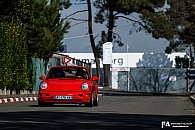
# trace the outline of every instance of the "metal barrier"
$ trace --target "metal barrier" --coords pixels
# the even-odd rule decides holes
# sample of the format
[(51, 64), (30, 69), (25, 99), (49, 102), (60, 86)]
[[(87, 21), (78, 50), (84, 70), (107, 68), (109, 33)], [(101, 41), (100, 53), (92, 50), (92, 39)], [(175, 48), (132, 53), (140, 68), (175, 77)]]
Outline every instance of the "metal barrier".
[(45, 75), (47, 71), (47, 69), (44, 64), (44, 61), (40, 59), (36, 58), (32, 58), (32, 65), (34, 69), (33, 70), (34, 72), (32, 73), (36, 74), (33, 76), (36, 76), (31, 79), (34, 79), (35, 77), (35, 84), (33, 86), (33, 90), (38, 90), (39, 89), (39, 85), (41, 81), (39, 78), (41, 75)]
[[(184, 93), (188, 92), (188, 88), (186, 85), (186, 81), (185, 77), (186, 77), (185, 71), (186, 73), (186, 68), (130, 68), (129, 74), (129, 76), (127, 71), (112, 71), (112, 87), (113, 89), (117, 89), (134, 92), (143, 92), (162, 93)], [(195, 88), (190, 87), (191, 92), (195, 91)], [(192, 80), (188, 83), (192, 84), (193, 80)]]

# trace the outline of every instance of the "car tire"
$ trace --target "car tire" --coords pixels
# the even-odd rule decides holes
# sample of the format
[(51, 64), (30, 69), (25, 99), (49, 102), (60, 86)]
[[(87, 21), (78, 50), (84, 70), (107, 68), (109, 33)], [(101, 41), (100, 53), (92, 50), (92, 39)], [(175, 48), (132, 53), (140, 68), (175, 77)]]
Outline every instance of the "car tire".
[(94, 101), (93, 106), (98, 106), (98, 95), (97, 95)]
[(84, 105), (87, 107), (93, 107), (94, 106), (93, 102), (94, 104), (94, 100), (93, 96), (94, 98), (93, 92), (90, 98), (90, 102)]
[(45, 103), (42, 103), (38, 98), (38, 106), (45, 106)]
[(38, 106), (44, 107), (45, 106), (53, 106), (53, 103), (44, 103), (39, 100), (38, 101)]

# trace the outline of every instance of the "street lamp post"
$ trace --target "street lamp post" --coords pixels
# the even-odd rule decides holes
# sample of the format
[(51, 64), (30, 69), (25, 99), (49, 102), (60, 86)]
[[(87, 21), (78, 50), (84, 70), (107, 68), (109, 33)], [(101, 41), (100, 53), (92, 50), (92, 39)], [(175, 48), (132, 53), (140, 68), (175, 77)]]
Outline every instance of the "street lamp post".
[(129, 47), (127, 43), (127, 72), (128, 70), (127, 77), (127, 83), (128, 91), (130, 91), (129, 78), (129, 70), (128, 67), (129, 69), (128, 63), (129, 59), (128, 61), (128, 51)]
[(128, 67), (128, 49), (129, 47), (127, 43), (127, 45), (127, 69)]

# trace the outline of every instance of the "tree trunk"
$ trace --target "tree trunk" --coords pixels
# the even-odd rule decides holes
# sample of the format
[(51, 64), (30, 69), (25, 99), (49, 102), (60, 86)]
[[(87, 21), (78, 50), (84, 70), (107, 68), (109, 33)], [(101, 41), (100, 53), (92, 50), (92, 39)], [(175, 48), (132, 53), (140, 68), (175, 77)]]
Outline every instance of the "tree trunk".
[[(113, 10), (111, 9), (108, 11), (110, 12), (109, 17), (108, 31), (108, 35), (107, 42), (112, 42), (112, 32), (114, 25), (114, 19)], [(110, 66), (112, 65), (108, 64), (105, 64), (104, 67), (104, 73), (105, 77), (104, 75), (105, 82), (105, 86), (106, 86), (110, 87), (111, 85), (111, 81)]]
[(99, 59), (95, 46), (95, 44), (93, 36), (92, 23), (92, 14), (91, 5), (91, 1), (89, 0), (87, 0), (88, 8), (88, 28), (89, 34), (91, 45), (95, 60), (96, 64), (96, 71), (99, 78), (100, 79), (98, 83), (99, 84), (101, 79), (101, 75), (100, 72), (101, 74), (100, 63)]

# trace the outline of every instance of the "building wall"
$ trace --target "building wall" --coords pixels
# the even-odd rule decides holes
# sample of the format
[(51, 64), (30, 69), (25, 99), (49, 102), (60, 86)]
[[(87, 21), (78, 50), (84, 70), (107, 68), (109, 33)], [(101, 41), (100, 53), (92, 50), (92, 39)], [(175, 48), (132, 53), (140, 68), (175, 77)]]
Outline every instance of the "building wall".
[[(179, 56), (182, 57), (187, 53), (174, 53), (170, 54), (160, 53), (113, 53), (112, 56), (112, 68), (116, 68), (135, 67), (152, 67), (163, 68), (161, 67), (168, 68), (175, 67), (175, 56)], [(95, 62), (94, 58), (93, 53), (61, 53), (69, 56), (73, 58), (83, 60), (81, 61), (92, 63), (92, 68), (96, 68)], [(102, 62), (100, 66), (102, 67)]]
[[(186, 92), (186, 86), (185, 73), (186, 69), (182, 68), (184, 69), (175, 68), (175, 58), (176, 56), (185, 57), (183, 56), (187, 54), (185, 53), (174, 53), (170, 54), (160, 53), (113, 53), (112, 55), (111, 82), (111, 87), (114, 89), (119, 89), (127, 91), (144, 92), (177, 93), (181, 93)], [(92, 63), (92, 67), (95, 72), (96, 65), (95, 64), (93, 53), (67, 53), (65, 54), (76, 59), (79, 59), (86, 62), (90, 62)], [(101, 66), (102, 68), (102, 64), (101, 62)], [(194, 91), (194, 87), (192, 91)]]

